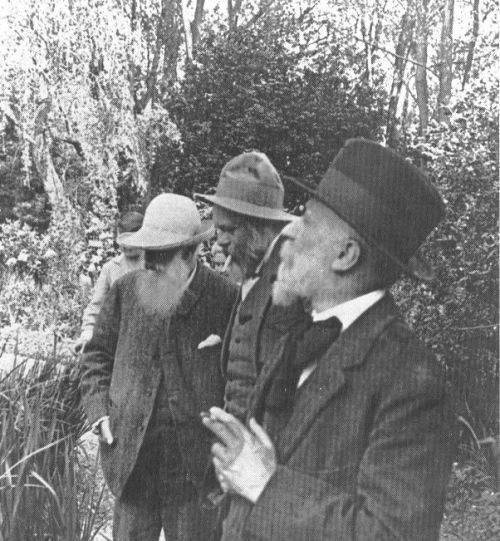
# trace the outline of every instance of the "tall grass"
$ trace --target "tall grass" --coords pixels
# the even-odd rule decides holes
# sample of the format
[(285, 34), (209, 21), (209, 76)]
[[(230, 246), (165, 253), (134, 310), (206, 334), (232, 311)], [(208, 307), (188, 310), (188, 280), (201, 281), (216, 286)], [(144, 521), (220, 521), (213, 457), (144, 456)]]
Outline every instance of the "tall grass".
[(26, 361), (19, 364), (6, 374), (0, 373), (0, 541), (48, 540), (53, 541), (85, 541), (94, 539), (99, 529), (99, 508), (103, 495), (103, 486), (98, 487), (97, 475), (98, 467), (97, 462), (91, 469), (79, 467), (78, 441), (85, 429), (84, 418), (80, 408), (75, 370), (67, 367), (62, 370), (55, 351), (52, 359), (32, 361), (28, 367)]

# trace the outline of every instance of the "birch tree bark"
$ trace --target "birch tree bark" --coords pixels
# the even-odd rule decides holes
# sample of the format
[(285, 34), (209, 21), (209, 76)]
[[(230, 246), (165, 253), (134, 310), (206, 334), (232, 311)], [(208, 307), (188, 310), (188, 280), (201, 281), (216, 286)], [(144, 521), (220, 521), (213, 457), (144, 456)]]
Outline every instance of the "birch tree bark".
[(474, 0), (472, 15), (473, 20), (472, 25), (471, 39), (470, 40), (468, 46), (467, 56), (464, 68), (464, 71), (462, 83), (462, 89), (464, 89), (469, 80), (472, 67), (473, 60), (475, 49), (476, 44), (479, 33), (479, 0)]
[(414, 46), (414, 58), (416, 63), (415, 76), (415, 84), (417, 103), (419, 114), (419, 133), (422, 135), (427, 132), (429, 117), (429, 95), (427, 77), (428, 38), (428, 16), (429, 0), (422, 0), (417, 2), (416, 17), (416, 36)]
[(450, 119), (450, 114), (448, 106), (451, 98), (453, 70), (453, 32), (454, 10), (454, 0), (446, 0), (443, 11), (443, 18), (439, 54), (439, 87), (437, 99), (437, 115), (438, 121), (442, 122), (449, 123)]
[(400, 30), (395, 50), (393, 77), (390, 94), (387, 114), (386, 133), (387, 144), (391, 147), (395, 147), (397, 143), (397, 112), (404, 80), (405, 71), (413, 37), (414, 18), (407, 10), (402, 17), (400, 25)]

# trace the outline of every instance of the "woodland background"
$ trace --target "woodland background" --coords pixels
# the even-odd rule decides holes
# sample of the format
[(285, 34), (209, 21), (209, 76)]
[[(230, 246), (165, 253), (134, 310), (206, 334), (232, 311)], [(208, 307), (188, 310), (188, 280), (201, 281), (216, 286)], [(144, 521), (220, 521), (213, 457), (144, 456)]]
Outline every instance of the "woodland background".
[[(86, 428), (76, 403), (72, 340), (78, 336), (81, 314), (102, 264), (115, 253), (112, 222), (120, 212), (144, 209), (150, 199), (164, 190), (188, 195), (213, 190), (224, 162), (244, 150), (257, 149), (266, 153), (281, 173), (317, 182), (347, 137), (363, 136), (387, 143), (423, 168), (447, 200), (447, 217), (423, 249), (438, 273), (430, 285), (404, 281), (394, 290), (405, 315), (443, 364), (456, 402), (462, 441), (450, 488), (449, 506), (443, 532), (446, 539), (492, 539), (500, 537), (498, 443), (498, 5), (494, 0), (51, 0), (0, 1), (0, 364), (10, 367), (0, 375), (0, 539), (93, 539), (103, 524), (103, 496), (97, 466), (81, 454), (80, 438)], [(288, 186), (286, 207), (298, 212), (304, 200)]]

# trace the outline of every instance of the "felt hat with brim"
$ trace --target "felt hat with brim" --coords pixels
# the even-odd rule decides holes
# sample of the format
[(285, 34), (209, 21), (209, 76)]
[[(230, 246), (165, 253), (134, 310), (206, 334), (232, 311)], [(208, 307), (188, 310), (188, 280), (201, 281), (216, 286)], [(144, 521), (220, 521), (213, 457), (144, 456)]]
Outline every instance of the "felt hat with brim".
[(237, 156), (228, 162), (222, 170), (215, 194), (213, 195), (195, 194), (196, 198), (246, 216), (268, 220), (287, 222), (292, 220), (293, 216), (285, 212), (283, 205), (284, 199), (284, 188), (278, 173), (266, 155), (260, 152), (252, 151)]
[(196, 205), (191, 199), (183, 196), (169, 193), (156, 196), (147, 207), (141, 229), (122, 240), (121, 245), (126, 247), (141, 248), (147, 250), (167, 250), (197, 244), (209, 239), (215, 234), (211, 223), (202, 224)]
[(428, 280), (433, 278), (433, 271), (429, 264), (416, 254), (421, 244), (444, 216), (445, 208), (438, 191), (421, 171), (395, 152), (372, 141), (358, 138), (348, 140), (339, 152), (317, 187), (290, 177), (283, 179), (293, 182), (332, 210), (370, 244), (388, 257), (404, 271), (420, 279)]

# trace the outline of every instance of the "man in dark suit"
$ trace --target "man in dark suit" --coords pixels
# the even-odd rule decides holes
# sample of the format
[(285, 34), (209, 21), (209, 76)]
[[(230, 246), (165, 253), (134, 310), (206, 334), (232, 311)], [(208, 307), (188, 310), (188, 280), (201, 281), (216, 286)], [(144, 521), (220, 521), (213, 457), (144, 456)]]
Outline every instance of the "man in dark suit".
[(213, 219), (217, 232), (217, 241), (241, 278), (239, 301), (234, 308), (222, 348), (222, 368), (227, 380), (225, 394), (225, 410), (243, 420), (247, 412), (249, 398), (261, 369), (269, 359), (274, 359), (274, 344), (305, 316), (300, 302), (295, 302), (286, 308), (272, 305), (272, 286), (279, 262), (279, 232), (294, 217), (283, 210), (284, 190), (279, 174), (265, 154), (254, 151), (241, 154), (230, 160), (222, 170), (216, 192), (214, 196), (195, 194), (198, 198), (214, 205), (213, 210)]
[(289, 337), (276, 347), (276, 362), (268, 364), (261, 373), (252, 396), (246, 425), (217, 407), (203, 421), (221, 440), (212, 447), (214, 463), (222, 488), (231, 494), (231, 506), (224, 525), (224, 540), (320, 541), (325, 540), (437, 540), (454, 447), (454, 419), (450, 410), (440, 366), (402, 320), (388, 290), (403, 271), (428, 279), (431, 270), (415, 256), (417, 249), (443, 216), (444, 207), (439, 194), (420, 171), (395, 153), (371, 141), (356, 139), (347, 142), (316, 189), (296, 181), (312, 195), (303, 217), (285, 228), (280, 267), (273, 291), (273, 301), (284, 306), (300, 297), (311, 305), (311, 322), (295, 335), (293, 348)]
[(146, 270), (129, 273), (115, 283), (106, 297), (91, 339), (86, 346), (81, 368), (81, 389), (85, 411), (96, 432), (101, 436), (101, 460), (106, 481), (116, 498), (113, 535), (117, 541), (138, 540), (157, 541), (163, 527), (167, 540), (209, 541), (215, 523), (215, 513), (202, 507), (201, 498), (207, 487), (207, 467), (209, 463), (211, 436), (201, 423), (198, 413), (215, 403), (222, 405), (224, 386), (219, 363), (221, 343), (237, 293), (236, 287), (220, 275), (197, 262), (199, 244), (211, 236), (214, 230), (203, 229), (195, 204), (188, 198), (172, 194), (162, 194), (154, 199), (147, 208), (141, 229), (126, 239), (127, 246), (145, 249)]

